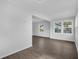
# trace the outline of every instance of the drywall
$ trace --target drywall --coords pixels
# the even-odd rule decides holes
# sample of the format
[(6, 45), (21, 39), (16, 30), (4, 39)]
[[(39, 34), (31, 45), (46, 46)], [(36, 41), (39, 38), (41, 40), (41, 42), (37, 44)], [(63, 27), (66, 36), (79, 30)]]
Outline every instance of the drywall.
[[(25, 19), (27, 20), (24, 24), (24, 21), (18, 20), (19, 21), (15, 20), (6, 20), (6, 19), (3, 21), (0, 20), (1, 24), (0, 22), (1, 25), (0, 26), (1, 27), (0, 30), (0, 58), (4, 57), (19, 51), (30, 47), (32, 46), (32, 30), (31, 26), (32, 28), (32, 23), (30, 18), (32, 17), (28, 18)], [(10, 24), (9, 24), (5, 21), (9, 21)], [(29, 27), (28, 28), (28, 26), (29, 26)]]
[[(74, 17), (69, 17), (65, 18), (55, 19), (51, 20), (50, 31), (50, 38), (55, 39), (63, 40), (70, 41), (74, 41)], [(73, 24), (72, 30), (72, 34), (68, 34), (58, 33), (54, 33), (54, 22), (57, 21), (62, 21), (60, 22), (67, 21), (72, 21), (72, 26)], [(63, 31), (63, 28), (62, 29)]]
[[(49, 35), (50, 31), (50, 22), (45, 20), (44, 20), (37, 22), (33, 22), (32, 25), (33, 26), (32, 29), (33, 33), (32, 31), (33, 35), (39, 36), (48, 37), (49, 37), (50, 33)], [(40, 25), (44, 25), (44, 29), (43, 27), (44, 31), (42, 32), (40, 32)], [(40, 19), (39, 18), (39, 20), (40, 20)]]
[(76, 16), (75, 21), (75, 43), (78, 50), (78, 16)]
[(27, 13), (23, 10), (20, 9), (20, 10), (17, 8), (13, 6), (9, 6), (7, 7), (6, 5), (0, 9), (0, 58), (10, 55), (21, 50), (28, 48), (32, 46), (32, 15)]
[[(9, 23), (11, 24), (9, 24), (5, 21), (9, 21), (5, 19), (6, 20), (2, 21), (0, 19), (1, 24), (0, 22), (1, 25), (0, 26), (1, 27), (0, 30), (0, 58), (10, 55), (21, 50), (28, 48), (32, 46), (32, 30), (31, 26), (32, 28), (32, 23), (30, 18), (32, 17), (28, 18), (25, 19), (27, 20), (24, 24), (24, 21), (20, 20), (16, 21), (18, 20), (9, 20), (10, 22)], [(28, 26), (29, 26), (29, 27), (28, 28)]]

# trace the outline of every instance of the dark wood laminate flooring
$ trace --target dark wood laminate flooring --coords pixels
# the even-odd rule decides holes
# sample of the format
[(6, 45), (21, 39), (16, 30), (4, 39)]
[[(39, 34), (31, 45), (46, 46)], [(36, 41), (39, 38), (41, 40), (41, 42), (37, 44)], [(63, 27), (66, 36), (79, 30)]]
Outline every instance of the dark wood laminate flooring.
[(46, 38), (41, 37), (33, 36), (33, 47), (31, 47), (22, 51), (16, 53), (7, 57), (3, 58), (4, 59), (78, 59), (77, 55), (77, 51), (75, 45), (75, 43), (74, 42), (70, 42), (58, 40)]

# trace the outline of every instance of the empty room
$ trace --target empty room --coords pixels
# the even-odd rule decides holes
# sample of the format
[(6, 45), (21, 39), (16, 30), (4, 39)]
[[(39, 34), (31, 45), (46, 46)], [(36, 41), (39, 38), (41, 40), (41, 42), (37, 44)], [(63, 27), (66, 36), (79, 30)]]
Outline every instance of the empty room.
[(0, 0), (0, 59), (78, 59), (78, 0)]

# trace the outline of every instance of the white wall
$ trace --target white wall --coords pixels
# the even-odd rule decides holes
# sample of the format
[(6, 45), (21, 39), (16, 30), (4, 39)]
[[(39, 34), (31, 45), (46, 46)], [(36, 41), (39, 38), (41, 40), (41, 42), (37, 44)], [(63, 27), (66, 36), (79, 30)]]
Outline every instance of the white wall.
[[(18, 20), (7, 20), (5, 18), (3, 22), (1, 18), (0, 23), (1, 21), (0, 25), (1, 23), (0, 28), (0, 58), (1, 58), (14, 53), (21, 50), (28, 48), (32, 46), (32, 27), (31, 29), (32, 25), (32, 21), (31, 16), (30, 18), (26, 18), (27, 21), (24, 23), (24, 21), (20, 20), (16, 21)], [(9, 24), (6, 22), (7, 21), (9, 22)], [(29, 27), (28, 28), (28, 26), (29, 26)]]
[(75, 21), (75, 43), (78, 50), (78, 16), (76, 16)]
[(13, 6), (9, 6), (8, 8), (5, 4), (5, 7), (0, 8), (0, 58), (10, 55), (18, 51), (28, 48), (32, 46), (32, 15), (27, 13), (24, 11)]
[[(63, 18), (51, 20), (50, 31), (50, 38), (55, 39), (63, 40), (70, 41), (74, 41), (74, 17), (69, 17), (67, 18)], [(58, 33), (60, 34), (56, 33), (54, 33), (54, 22), (57, 21), (62, 21), (60, 22), (67, 21), (72, 21), (73, 23), (73, 28), (72, 26), (73, 30), (73, 33), (71, 34), (66, 34), (60, 33), (62, 34)], [(63, 28), (62, 29), (63, 31)]]
[[(44, 21), (36, 22), (32, 23), (33, 27), (32, 26), (33, 35), (46, 37), (49, 37), (50, 33), (50, 22), (48, 21), (42, 20)], [(43, 24), (44, 26), (44, 32), (40, 32), (39, 30), (40, 24)]]

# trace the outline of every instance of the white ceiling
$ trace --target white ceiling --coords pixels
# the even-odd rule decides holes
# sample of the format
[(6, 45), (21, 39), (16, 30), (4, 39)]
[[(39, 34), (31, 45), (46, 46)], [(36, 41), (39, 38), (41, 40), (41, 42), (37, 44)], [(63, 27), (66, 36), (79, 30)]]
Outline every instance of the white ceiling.
[(62, 18), (60, 17), (65, 17), (74, 16), (76, 14), (77, 10), (77, 0), (47, 0), (45, 3), (39, 4), (35, 6), (34, 5), (35, 11), (37, 14), (38, 12), (41, 13), (50, 18), (55, 18), (53, 17), (57, 18), (56, 17)]
[(39, 18), (33, 15), (32, 16), (32, 23), (34, 23), (39, 22), (44, 20), (40, 19), (39, 21)]
[(27, 13), (27, 15), (30, 14), (31, 14), (43, 17), (49, 20), (51, 19), (58, 18), (67, 17), (71, 16), (75, 16), (77, 12), (77, 0), (0, 0), (0, 7), (3, 8), (6, 13), (15, 14), (11, 16), (14, 17), (16, 17), (16, 14), (20, 16), (17, 17), (24, 17)]
[(35, 23), (45, 21), (47, 21), (50, 22), (46, 19), (44, 19), (34, 15), (32, 15), (32, 23)]

